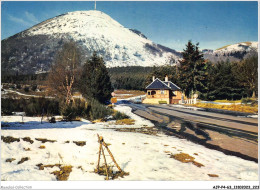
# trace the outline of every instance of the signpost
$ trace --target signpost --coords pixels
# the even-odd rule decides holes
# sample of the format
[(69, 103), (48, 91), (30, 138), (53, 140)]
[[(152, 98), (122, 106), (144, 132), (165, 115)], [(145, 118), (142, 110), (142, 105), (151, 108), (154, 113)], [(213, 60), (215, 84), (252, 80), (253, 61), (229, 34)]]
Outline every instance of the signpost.
[(113, 91), (111, 94), (112, 95), (111, 102), (113, 107), (116, 102), (117, 104), (117, 98), (114, 96), (116, 95)]

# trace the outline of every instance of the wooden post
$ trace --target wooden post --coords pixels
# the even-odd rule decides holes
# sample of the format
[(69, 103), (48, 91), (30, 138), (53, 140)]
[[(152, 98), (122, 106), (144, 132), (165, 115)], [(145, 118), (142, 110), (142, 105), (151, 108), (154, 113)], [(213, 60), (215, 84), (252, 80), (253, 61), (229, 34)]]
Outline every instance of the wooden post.
[(106, 172), (107, 173), (106, 180), (108, 180), (109, 179), (108, 172), (107, 164), (104, 152), (102, 145), (101, 148), (104, 160), (105, 164)]
[(111, 152), (105, 142), (103, 140), (103, 144), (107, 150), (111, 157), (116, 166), (119, 170), (121, 172), (123, 171), (121, 169), (115, 160)]
[(99, 170), (100, 158), (102, 145), (100, 142), (99, 151), (98, 161), (97, 168), (97, 172), (99, 172)]

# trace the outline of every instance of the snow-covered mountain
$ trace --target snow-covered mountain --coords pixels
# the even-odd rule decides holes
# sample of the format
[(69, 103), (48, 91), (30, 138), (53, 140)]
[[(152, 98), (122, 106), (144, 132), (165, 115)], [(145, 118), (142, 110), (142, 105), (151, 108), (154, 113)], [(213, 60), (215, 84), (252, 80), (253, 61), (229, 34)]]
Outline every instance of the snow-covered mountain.
[(48, 71), (57, 51), (59, 50), (66, 41), (73, 40), (80, 46), (86, 59), (95, 51), (102, 56), (105, 61), (107, 67), (136, 66), (147, 66), (162, 65), (170, 63), (173, 64), (177, 62), (181, 55), (180, 53), (176, 51), (158, 44), (155, 44), (139, 31), (135, 29), (128, 29), (103, 12), (91, 10), (93, 11), (79, 11), (66, 13), (40, 23), (24, 31), (2, 41), (2, 70), (12, 70), (13, 72), (24, 73), (31, 73), (44, 72)]
[(202, 50), (205, 59), (208, 59), (213, 62), (222, 61), (222, 60), (225, 61), (228, 59), (231, 61), (238, 61), (254, 55), (257, 55), (258, 51), (258, 42), (243, 42), (241, 43), (234, 44), (232, 45), (228, 45), (220, 48), (216, 50), (215, 51), (206, 49), (207, 50)]

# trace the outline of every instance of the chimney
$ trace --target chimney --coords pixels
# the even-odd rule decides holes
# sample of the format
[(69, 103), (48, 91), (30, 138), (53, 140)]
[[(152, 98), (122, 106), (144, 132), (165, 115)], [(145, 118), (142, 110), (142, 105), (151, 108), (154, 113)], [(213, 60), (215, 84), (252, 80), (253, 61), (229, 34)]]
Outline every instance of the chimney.
[(170, 83), (168, 81), (168, 87), (170, 87)]
[(155, 76), (153, 76), (152, 80), (153, 78), (153, 82), (155, 80)]
[(168, 82), (168, 75), (166, 75), (165, 78), (165, 82)]

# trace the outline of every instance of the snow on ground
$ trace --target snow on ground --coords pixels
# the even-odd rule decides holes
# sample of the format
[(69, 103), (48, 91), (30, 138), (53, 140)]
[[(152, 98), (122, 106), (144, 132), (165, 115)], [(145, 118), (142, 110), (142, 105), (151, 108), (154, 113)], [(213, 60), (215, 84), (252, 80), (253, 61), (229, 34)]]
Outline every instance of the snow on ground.
[(201, 110), (202, 111), (206, 109), (190, 106), (185, 106), (177, 104), (173, 104), (170, 106), (175, 107), (187, 109), (196, 110)]
[[(1, 141), (1, 180), (11, 181), (56, 180), (56, 178), (51, 172), (59, 169), (58, 167), (46, 168), (40, 171), (36, 165), (41, 163), (45, 165), (52, 164), (56, 164), (69, 165), (73, 166), (72, 171), (69, 176), (68, 180), (104, 180), (105, 176), (101, 176), (93, 172), (97, 164), (99, 143), (97, 141), (97, 134), (103, 136), (106, 143), (110, 143), (109, 147), (120, 167), (125, 171), (131, 173), (127, 176), (115, 180), (218, 180), (258, 180), (258, 164), (254, 162), (245, 160), (234, 156), (229, 156), (218, 151), (212, 150), (186, 140), (162, 134), (151, 135), (135, 132), (128, 132), (116, 131), (116, 129), (142, 127), (147, 126), (148, 131), (154, 124), (141, 118), (132, 113), (130, 108), (126, 106), (116, 106), (116, 109), (125, 113), (137, 121), (134, 126), (126, 126), (114, 125), (110, 123), (99, 123), (93, 124), (86, 120), (79, 122), (58, 122), (53, 124), (45, 122), (41, 125), (39, 117), (24, 117), (24, 124), (21, 124), (21, 116), (2, 116), (2, 126), (11, 125), (9, 128), (4, 127), (1, 131), (2, 136), (11, 136), (17, 138), (29, 137), (35, 142), (32, 144), (21, 139), (20, 142), (15, 142), (8, 144)], [(172, 158), (170, 158), (170, 154), (176, 154), (181, 152), (186, 153), (194, 157), (196, 162), (203, 164), (205, 166), (200, 168), (190, 163), (183, 163)], [(50, 140), (57, 140), (53, 143), (49, 142), (43, 143), (34, 138), (46, 138)], [(72, 141), (86, 141), (86, 146), (78, 146)], [(21, 164), (17, 164), (23, 157), (29, 157), (29, 160)], [(5, 161), (9, 158), (16, 158), (12, 163)], [(107, 153), (106, 153), (108, 163), (113, 164)], [(215, 174), (220, 177), (209, 177), (208, 174)], [(40, 145), (45, 145), (46, 149), (39, 149)], [(30, 148), (30, 151), (25, 151), (24, 149)], [(66, 144), (65, 141), (71, 141)], [(101, 165), (104, 160), (101, 159)], [(117, 167), (114, 167), (115, 172)]]

